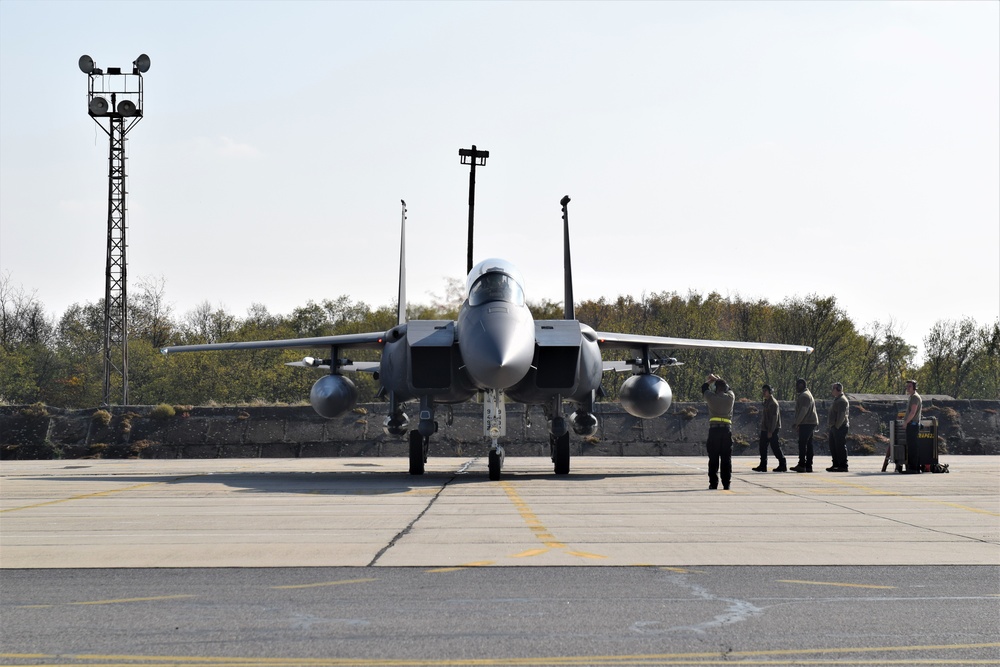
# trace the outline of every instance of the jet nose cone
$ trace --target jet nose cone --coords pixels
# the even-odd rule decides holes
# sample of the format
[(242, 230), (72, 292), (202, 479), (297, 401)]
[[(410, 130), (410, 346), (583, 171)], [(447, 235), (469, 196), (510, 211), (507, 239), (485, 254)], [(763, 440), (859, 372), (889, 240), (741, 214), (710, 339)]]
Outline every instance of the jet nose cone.
[(528, 373), (534, 352), (534, 328), (532, 322), (506, 316), (502, 317), (486, 317), (470, 323), (461, 333), (460, 348), (467, 371), (479, 386), (492, 389), (506, 389), (516, 384)]
[(506, 388), (514, 385), (524, 377), (530, 365), (531, 356), (523, 354), (522, 347), (517, 340), (499, 339), (487, 336), (482, 336), (475, 352), (473, 364), (469, 364), (475, 378), (490, 388)]

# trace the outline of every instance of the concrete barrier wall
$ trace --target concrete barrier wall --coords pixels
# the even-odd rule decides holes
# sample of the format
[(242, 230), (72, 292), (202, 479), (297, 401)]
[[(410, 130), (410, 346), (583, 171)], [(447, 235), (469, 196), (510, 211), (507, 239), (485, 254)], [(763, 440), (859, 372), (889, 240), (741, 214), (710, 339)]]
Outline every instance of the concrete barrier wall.
[[(332, 421), (317, 416), (310, 407), (198, 407), (178, 411), (174, 416), (158, 419), (152, 406), (113, 407), (107, 425), (95, 417), (96, 409), (72, 410), (34, 406), (0, 406), (0, 459), (101, 458), (190, 458), (407, 456), (407, 439), (384, 435), (382, 425), (387, 413), (386, 403), (364, 404)], [(601, 427), (596, 437), (571, 437), (573, 455), (627, 456), (678, 455), (704, 456), (708, 427), (707, 412), (704, 403), (675, 403), (667, 414), (652, 420), (641, 420), (626, 413), (617, 402), (597, 404)], [(923, 416), (939, 418), (939, 451), (951, 454), (1000, 454), (1000, 401), (933, 401), (926, 403)], [(482, 436), (482, 405), (468, 403), (438, 410), (439, 431), (431, 440), (430, 456), (484, 456), (487, 439)], [(850, 455), (885, 455), (889, 423), (904, 403), (898, 402), (851, 403), (848, 445)], [(507, 437), (503, 440), (508, 456), (548, 456), (548, 435), (541, 409), (512, 404), (507, 406)], [(760, 420), (760, 403), (737, 402), (734, 412), (734, 455), (756, 455)], [(787, 455), (796, 456), (795, 438), (791, 431), (794, 403), (781, 401), (782, 443)], [(825, 421), (830, 401), (816, 401), (821, 423), (815, 438), (816, 456), (829, 454)]]

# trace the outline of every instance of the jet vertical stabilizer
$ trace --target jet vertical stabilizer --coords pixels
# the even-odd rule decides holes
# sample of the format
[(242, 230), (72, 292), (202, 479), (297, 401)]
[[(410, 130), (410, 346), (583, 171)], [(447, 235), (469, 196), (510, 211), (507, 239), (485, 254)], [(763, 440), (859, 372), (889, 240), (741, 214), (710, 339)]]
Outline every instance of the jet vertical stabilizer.
[(570, 244), (569, 234), (568, 211), (568, 204), (571, 200), (567, 194), (561, 199), (560, 203), (562, 207), (564, 227), (564, 319), (571, 320), (575, 320), (575, 310), (573, 297)]
[(397, 315), (397, 325), (405, 324), (407, 320), (406, 292), (405, 287), (406, 278), (405, 273), (405, 239), (406, 205), (405, 201), (401, 199), (402, 210), (401, 215), (400, 256), (398, 294)]

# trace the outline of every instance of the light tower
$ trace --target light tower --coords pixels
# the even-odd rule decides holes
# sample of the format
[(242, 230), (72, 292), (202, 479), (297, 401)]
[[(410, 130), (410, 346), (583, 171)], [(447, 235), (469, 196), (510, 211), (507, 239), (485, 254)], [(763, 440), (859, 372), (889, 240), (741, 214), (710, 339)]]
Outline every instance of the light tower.
[(97, 67), (93, 59), (86, 55), (79, 57), (79, 67), (88, 77), (88, 113), (109, 137), (107, 254), (106, 259), (106, 283), (104, 307), (104, 361), (103, 406), (112, 405), (113, 385), (120, 385), (121, 405), (128, 405), (128, 380), (126, 222), (126, 173), (125, 136), (143, 116), (143, 74), (150, 68), (150, 58), (142, 53), (134, 62), (131, 73), (123, 73), (121, 68), (109, 67), (106, 73)]
[(462, 165), (470, 164), (469, 199), (468, 232), (467, 273), (471, 272), (473, 264), (474, 207), (475, 201), (475, 174), (477, 166), (485, 166), (486, 160), (489, 156), (489, 151), (478, 150), (476, 145), (472, 145), (471, 149), (458, 149)]

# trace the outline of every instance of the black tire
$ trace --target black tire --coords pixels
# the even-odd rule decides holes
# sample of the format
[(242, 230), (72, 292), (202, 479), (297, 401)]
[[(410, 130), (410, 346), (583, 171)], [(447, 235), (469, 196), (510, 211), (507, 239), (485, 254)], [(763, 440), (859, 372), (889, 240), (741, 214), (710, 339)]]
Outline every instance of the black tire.
[(491, 450), (488, 457), (489, 477), (490, 481), (499, 481), (501, 472), (501, 466), (502, 462), (499, 454), (495, 450)]
[(424, 474), (425, 468), (425, 438), (417, 431), (410, 431), (409, 436), (409, 474), (414, 475), (420, 475)]
[(570, 435), (567, 433), (554, 439), (553, 446), (553, 452), (554, 470), (556, 475), (567, 475), (570, 471)]

